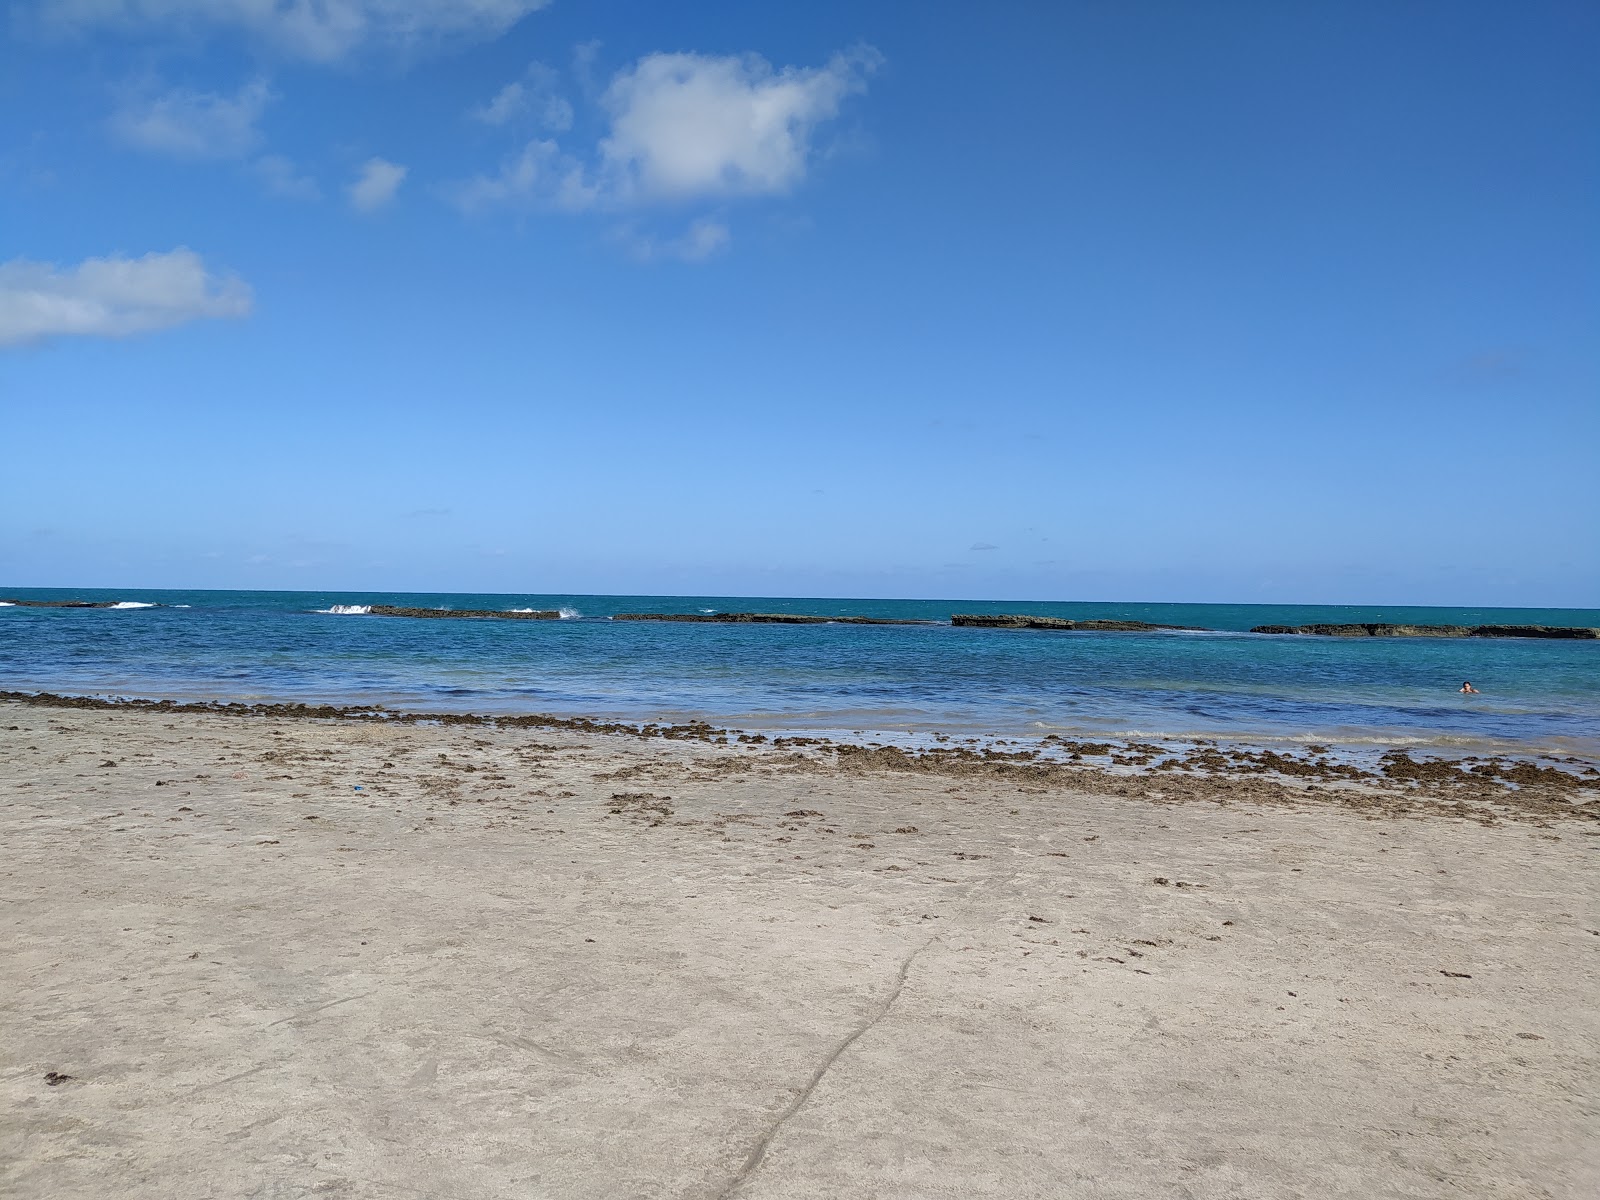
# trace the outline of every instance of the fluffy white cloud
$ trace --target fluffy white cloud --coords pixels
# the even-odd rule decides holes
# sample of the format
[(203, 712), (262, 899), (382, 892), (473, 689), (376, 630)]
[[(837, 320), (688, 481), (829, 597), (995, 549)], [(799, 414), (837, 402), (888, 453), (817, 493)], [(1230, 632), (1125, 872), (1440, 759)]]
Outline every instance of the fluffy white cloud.
[(136, 148), (185, 158), (218, 159), (241, 157), (250, 151), (258, 140), (257, 121), (274, 97), (264, 80), (246, 84), (234, 96), (177, 89), (152, 98), (131, 99), (112, 117), (112, 130), (123, 142)]
[(184, 247), (167, 253), (152, 253), (139, 258), (122, 257), (94, 258), (68, 268), (18, 259), (0, 265), (0, 346), (24, 345), (59, 336), (122, 336), (173, 327), (195, 319), (247, 316), (253, 307), (250, 288), (236, 277), (219, 277), (208, 270), (200, 256)]
[(367, 44), (413, 51), (440, 40), (486, 40), (499, 36), (528, 14), (545, 6), (550, 0), (39, 0), (37, 11), (45, 24), (64, 29), (82, 29), (99, 26), (134, 28), (154, 26), (185, 30), (215, 27), (240, 29), (291, 55), (318, 61), (333, 61)]
[(361, 212), (372, 212), (391, 202), (408, 172), (407, 167), (375, 157), (368, 160), (362, 167), (357, 179), (345, 189), (351, 206)]
[[(817, 124), (836, 115), (844, 98), (861, 90), (881, 59), (875, 49), (863, 48), (835, 56), (821, 68), (775, 70), (760, 56), (649, 55), (617, 74), (599, 98), (609, 120), (609, 131), (592, 153), (580, 157), (565, 151), (551, 138), (535, 138), (504, 162), (497, 174), (476, 176), (448, 190), (462, 211), (477, 213), (494, 207), (621, 210), (655, 203), (785, 192), (805, 178), (811, 154), (811, 134)], [(556, 91), (556, 75), (535, 63), (523, 79), (511, 83), (470, 115), (487, 124), (500, 125), (532, 116), (556, 133), (571, 127), (572, 108)], [(723, 231), (719, 243), (653, 242), (644, 257), (662, 257), (664, 245), (681, 247), (674, 257), (704, 257), (726, 242), (726, 227), (703, 221), (697, 227)], [(637, 241), (625, 228), (618, 240), (631, 246)]]
[(652, 54), (615, 77), (600, 100), (612, 119), (610, 133), (600, 144), (602, 168), (609, 189), (622, 201), (664, 200), (735, 194), (783, 193), (803, 179), (808, 166), (811, 130), (820, 122), (836, 115), (844, 97), (864, 89), (866, 78), (882, 60), (875, 50), (864, 48), (835, 57), (822, 68), (775, 70), (759, 55), (716, 57), (693, 54)]

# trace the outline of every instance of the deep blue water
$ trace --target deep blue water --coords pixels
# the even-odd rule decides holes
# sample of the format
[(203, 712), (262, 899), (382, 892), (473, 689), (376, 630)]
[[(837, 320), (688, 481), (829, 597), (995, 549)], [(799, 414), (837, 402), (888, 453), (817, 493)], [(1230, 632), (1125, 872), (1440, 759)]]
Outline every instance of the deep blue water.
[[(541, 712), (636, 719), (699, 717), (750, 728), (1039, 735), (1046, 733), (1465, 746), (1486, 743), (1538, 752), (1600, 754), (1600, 641), (1278, 638), (1243, 632), (1256, 624), (1365, 621), (1441, 624), (1522, 623), (1600, 626), (1600, 611), (1249, 605), (1199, 605), (507, 595), (0, 589), (0, 597), (116, 599), (158, 607), (111, 610), (0, 609), (0, 689), (153, 697), (367, 702), (432, 711)], [(946, 620), (954, 612), (1019, 612), (1081, 618), (1121, 618), (1210, 627), (1218, 633), (1072, 633), (922, 627), (688, 625), (609, 622), (612, 612), (787, 611)], [(492, 609), (562, 608), (576, 615), (550, 622), (426, 621), (318, 612), (333, 606), (374, 603)], [(1458, 695), (1461, 680), (1471, 679), (1482, 695)]]

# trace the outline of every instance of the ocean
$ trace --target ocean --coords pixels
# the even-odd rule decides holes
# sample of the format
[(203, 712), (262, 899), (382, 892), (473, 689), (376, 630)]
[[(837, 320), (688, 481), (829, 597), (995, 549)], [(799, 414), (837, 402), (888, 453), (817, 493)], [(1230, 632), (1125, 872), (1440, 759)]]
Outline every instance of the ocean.
[[(0, 690), (153, 698), (372, 704), (427, 712), (540, 713), (638, 721), (700, 719), (735, 728), (911, 742), (938, 734), (995, 738), (1084, 737), (1304, 743), (1600, 757), (1600, 641), (1342, 638), (1249, 634), (1255, 624), (1359, 623), (1600, 625), (1598, 610), (820, 599), (782, 598), (42, 589), (0, 589), (0, 597), (119, 601), (117, 609), (0, 608)], [(1215, 632), (1096, 633), (959, 628), (947, 622), (961, 612), (1123, 619), (1204, 627)], [(613, 623), (615, 613), (733, 611), (925, 619), (938, 624), (900, 626)], [(419, 620), (335, 611), (375, 604), (466, 609), (560, 609), (564, 619), (551, 621)], [(1461, 681), (1472, 680), (1480, 695), (1459, 695)]]

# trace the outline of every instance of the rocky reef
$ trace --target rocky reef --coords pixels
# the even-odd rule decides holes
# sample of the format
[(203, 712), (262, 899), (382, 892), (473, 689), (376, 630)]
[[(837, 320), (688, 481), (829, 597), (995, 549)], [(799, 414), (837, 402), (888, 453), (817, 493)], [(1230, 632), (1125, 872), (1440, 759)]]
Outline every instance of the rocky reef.
[(914, 619), (881, 618), (861, 616), (829, 616), (802, 614), (738, 613), (689, 614), (673, 613), (633, 613), (615, 614), (610, 619), (614, 621), (653, 621), (699, 623), (781, 624), (799, 625), (824, 624), (889, 625), (931, 625), (937, 622)]
[(951, 617), (951, 625), (961, 627), (1108, 632), (1137, 632), (1163, 630), (1209, 631), (1201, 627), (1149, 623), (1135, 620), (1076, 620), (1020, 614), (956, 614)]
[(1313, 624), (1300, 626), (1268, 625), (1253, 627), (1249, 632), (1265, 634), (1286, 634), (1343, 637), (1533, 638), (1591, 640), (1600, 638), (1600, 629), (1584, 627), (1560, 627), (1537, 625), (1483, 625), (1477, 626), (1366, 623), (1362, 624)]
[(1473, 628), (1469, 636), (1492, 638), (1513, 637), (1600, 640), (1600, 628), (1586, 627), (1557, 627), (1538, 625), (1484, 625)]
[(369, 612), (374, 615), (419, 618), (454, 618), (530, 620), (556, 620), (560, 618), (560, 611), (550, 610), (527, 611), (481, 610), (457, 610), (376, 605), (371, 605)]

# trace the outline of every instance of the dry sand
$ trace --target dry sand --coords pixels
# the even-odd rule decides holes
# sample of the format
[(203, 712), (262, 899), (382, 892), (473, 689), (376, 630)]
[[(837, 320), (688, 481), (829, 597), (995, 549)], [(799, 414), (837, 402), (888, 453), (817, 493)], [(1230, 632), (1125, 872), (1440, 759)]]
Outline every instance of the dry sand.
[(373, 1197), (1590, 1197), (1600, 1193), (1595, 821), (1546, 811), (1466, 812), (1376, 794), (1362, 807), (1291, 787), (1135, 787), (991, 772), (840, 769), (828, 753), (553, 731), (60, 709), (1, 702), (0, 1195), (32, 1198)]

